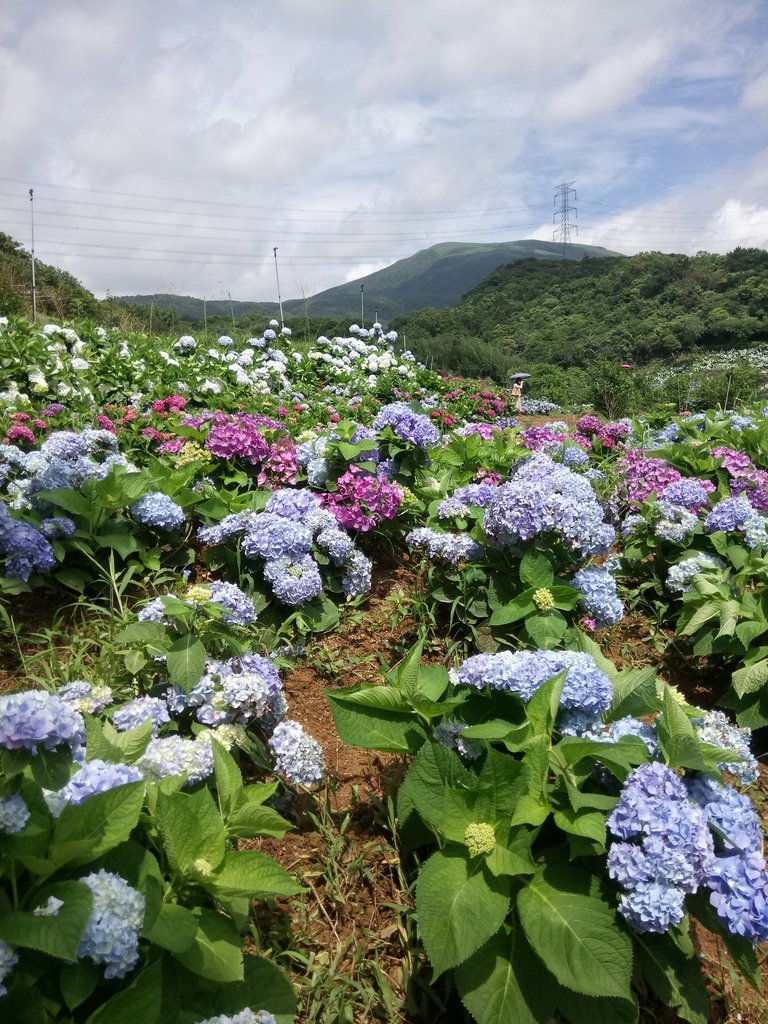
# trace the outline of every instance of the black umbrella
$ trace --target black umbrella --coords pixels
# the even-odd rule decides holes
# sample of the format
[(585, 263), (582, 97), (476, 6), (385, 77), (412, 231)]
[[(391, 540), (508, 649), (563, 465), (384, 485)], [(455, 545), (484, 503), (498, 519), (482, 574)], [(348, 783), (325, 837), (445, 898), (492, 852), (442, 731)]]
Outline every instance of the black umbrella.
[(510, 375), (511, 379), (524, 379), (528, 378), (532, 375), (528, 373), (515, 373)]

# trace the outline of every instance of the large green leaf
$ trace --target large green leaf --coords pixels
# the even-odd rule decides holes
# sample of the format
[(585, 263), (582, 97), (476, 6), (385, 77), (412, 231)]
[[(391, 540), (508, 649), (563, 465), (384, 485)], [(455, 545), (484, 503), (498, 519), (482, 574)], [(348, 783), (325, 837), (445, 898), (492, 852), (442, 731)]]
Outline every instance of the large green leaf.
[(542, 553), (528, 549), (521, 560), (519, 569), (520, 581), (529, 588), (547, 588), (551, 586), (554, 580), (554, 570), (548, 558)]
[(632, 949), (630, 940), (617, 924), (615, 911), (597, 892), (592, 876), (579, 869), (568, 866), (553, 866), (538, 873), (518, 894), (517, 907), (525, 933), (534, 950), (561, 984), (585, 995), (608, 996), (629, 1000), (632, 968)]
[(151, 928), (143, 932), (144, 937), (156, 945), (175, 953), (183, 952), (191, 946), (197, 931), (198, 922), (191, 910), (176, 904), (163, 903)]
[(557, 1009), (570, 1024), (637, 1024), (639, 1017), (639, 1008), (634, 999), (603, 998), (586, 996), (568, 990), (562, 990)]
[(68, 863), (84, 864), (96, 859), (127, 839), (138, 822), (144, 799), (145, 782), (134, 782), (100, 793), (96, 793), (80, 804), (67, 803), (55, 824), (49, 855), (50, 861), (58, 867)]
[(188, 949), (176, 954), (176, 958), (192, 972), (214, 981), (222, 983), (243, 981), (243, 956), (240, 935), (231, 920), (222, 914), (197, 907), (193, 912), (198, 919), (198, 927), (192, 943)]
[(214, 874), (207, 885), (219, 898), (227, 900), (241, 896), (249, 898), (263, 898), (273, 896), (289, 896), (305, 891), (285, 869), (270, 857), (255, 850), (227, 851), (222, 865)]
[(87, 1019), (86, 1024), (155, 1024), (160, 1012), (162, 996), (162, 965), (158, 962), (149, 966), (139, 974), (132, 978), (128, 985), (105, 1002)]
[(469, 957), (500, 928), (509, 908), (509, 886), (506, 877), (495, 877), (486, 871), (480, 859), (470, 860), (465, 851), (451, 849), (434, 853), (421, 869), (416, 886), (416, 907), (419, 933), (435, 973), (439, 974), (461, 963)]
[(520, 927), (505, 924), (500, 931), (467, 960), (456, 968), (455, 975), (456, 986), (463, 1002), (478, 1024), (545, 1024), (551, 1019), (558, 993), (558, 984), (532, 951)]
[[(413, 712), (394, 711), (383, 708), (372, 708), (368, 702), (371, 698), (364, 695), (362, 689), (354, 692), (326, 691), (325, 696), (329, 703), (336, 727), (343, 741), (352, 746), (398, 753), (414, 753), (426, 739), (426, 729)], [(365, 688), (373, 691), (381, 688)]]
[(193, 793), (159, 793), (157, 799), (157, 818), (166, 854), (174, 871), (184, 876), (212, 873), (218, 868), (224, 858), (227, 834), (209, 790), (203, 789)]
[(50, 896), (64, 902), (57, 914), (49, 916), (38, 915), (30, 911), (13, 910), (0, 913), (0, 939), (21, 947), (33, 949), (60, 959), (73, 961), (77, 959), (77, 950), (91, 912), (93, 898), (90, 889), (79, 881), (65, 881), (46, 888), (41, 892), (39, 905), (44, 906)]
[(636, 941), (642, 973), (659, 999), (668, 1006), (675, 1008), (682, 1019), (692, 1024), (707, 1024), (709, 1017), (709, 1001), (702, 977), (700, 963), (695, 959), (691, 959), (680, 951), (669, 936), (655, 936), (646, 934), (638, 937)]
[(732, 687), (739, 697), (743, 697), (747, 694), (759, 692), (768, 685), (768, 657), (751, 665), (736, 670), (732, 675)]
[(181, 687), (185, 692), (189, 692), (200, 679), (204, 670), (207, 656), (205, 647), (199, 639), (190, 633), (179, 638), (167, 649), (166, 656), (170, 682)]

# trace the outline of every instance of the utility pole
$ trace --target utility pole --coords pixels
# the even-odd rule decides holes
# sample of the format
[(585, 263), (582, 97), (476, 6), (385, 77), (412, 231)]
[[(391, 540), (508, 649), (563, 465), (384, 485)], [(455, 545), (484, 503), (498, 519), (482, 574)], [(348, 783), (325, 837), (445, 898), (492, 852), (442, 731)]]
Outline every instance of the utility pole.
[(32, 304), (33, 322), (36, 322), (36, 289), (35, 266), (35, 251), (34, 228), (34, 205), (33, 201), (34, 193), (32, 188), (29, 189), (31, 224), (31, 286)]
[[(570, 205), (571, 194), (575, 202), (577, 197), (575, 188), (571, 187), (576, 183), (572, 180), (555, 187), (554, 205), (559, 207), (553, 215), (553, 223), (559, 215), (559, 227), (553, 231), (553, 241), (560, 240), (563, 258), (566, 258), (567, 251), (566, 246), (571, 243), (571, 227), (569, 217), (571, 213), (578, 216), (576, 207)], [(578, 235), (578, 227), (574, 225), (574, 230)]]
[(278, 300), (280, 315), (281, 330), (284, 326), (282, 302), (280, 292), (280, 288), (277, 255), (278, 248), (273, 246), (273, 252), (274, 256), (276, 277)]
[(361, 299), (361, 324), (360, 326), (364, 328), (364, 286), (362, 283), (360, 287)]

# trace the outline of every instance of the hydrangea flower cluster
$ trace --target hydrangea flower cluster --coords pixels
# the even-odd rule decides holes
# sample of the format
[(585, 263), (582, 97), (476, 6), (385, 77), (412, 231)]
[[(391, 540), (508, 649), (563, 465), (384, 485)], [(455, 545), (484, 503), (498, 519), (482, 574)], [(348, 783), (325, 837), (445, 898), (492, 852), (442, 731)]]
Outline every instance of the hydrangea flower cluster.
[(57, 694), (60, 698), (70, 704), (78, 711), (82, 713), (95, 714), (99, 713), (112, 703), (113, 695), (111, 688), (105, 685), (93, 685), (83, 680), (75, 680), (59, 688)]
[(56, 561), (52, 547), (42, 531), (26, 523), (18, 521), (11, 516), (4, 502), (0, 501), (0, 558), (5, 558), (4, 574), (10, 578), (28, 581), (33, 572), (48, 572), (54, 568)]
[(599, 567), (586, 567), (577, 572), (573, 579), (573, 586), (582, 594), (582, 603), (588, 613), (595, 621), (598, 626), (609, 626), (620, 622), (624, 616), (624, 605), (617, 596), (616, 581), (610, 573)]
[(706, 507), (708, 502), (708, 495), (715, 491), (715, 486), (709, 480), (693, 477), (681, 479), (665, 487), (659, 496), (660, 502), (679, 506), (697, 512)]
[(0, 697), (0, 747), (9, 750), (25, 749), (36, 755), (40, 747), (52, 751), (62, 744), (74, 751), (83, 746), (86, 740), (85, 725), (82, 716), (68, 703), (56, 695), (41, 691), (29, 691)]
[(705, 813), (690, 801), (685, 785), (671, 769), (657, 761), (635, 768), (628, 776), (617, 806), (607, 820), (608, 829), (623, 842), (611, 844), (607, 862), (609, 875), (626, 891), (619, 901), (619, 911), (636, 931), (662, 933), (683, 920), (685, 895), (696, 892), (706, 881), (714, 860), (714, 846)]
[[(248, 558), (263, 560), (263, 573), (278, 600), (292, 606), (303, 604), (318, 595), (324, 589), (319, 565), (311, 553), (314, 544), (328, 553), (331, 562), (346, 570), (341, 584), (347, 594), (356, 596), (367, 591), (370, 583), (370, 563), (359, 553), (330, 510), (322, 508), (320, 498), (308, 489), (277, 489), (270, 497), (263, 513), (236, 513), (226, 517), (214, 527), (202, 527), (198, 533), (199, 539), (209, 543), (216, 543), (242, 532), (241, 548)], [(383, 488), (392, 486), (380, 480), (376, 485), (383, 504), (377, 515), (390, 511), (393, 497), (385, 498)], [(395, 488), (399, 504), (402, 494), (399, 488)]]
[(18, 794), (13, 794), (6, 796), (0, 796), (0, 833), (14, 834), (22, 830), (26, 825), (30, 816), (30, 812), (23, 798)]
[(214, 767), (212, 748), (206, 738), (209, 732), (204, 732), (194, 739), (176, 735), (153, 738), (142, 755), (136, 763), (136, 767), (144, 778), (150, 781), (186, 774), (189, 783), (194, 784), (207, 778), (213, 773)]
[(515, 693), (526, 703), (545, 682), (561, 672), (566, 672), (561, 698), (561, 707), (568, 710), (581, 711), (596, 717), (608, 709), (614, 696), (610, 681), (598, 667), (593, 657), (587, 653), (567, 650), (538, 650), (534, 651), (503, 651), (493, 654), (477, 654), (466, 659), (458, 669), (450, 671), (454, 685), (469, 685), (478, 689), (489, 688)]
[(112, 722), (115, 728), (120, 731), (127, 731), (136, 727), (151, 719), (153, 733), (157, 733), (161, 727), (170, 721), (166, 702), (161, 698), (142, 695), (130, 701), (115, 711), (112, 717)]
[(499, 486), (485, 513), (484, 528), (491, 545), (502, 547), (531, 539), (539, 534), (558, 533), (574, 549), (585, 555), (608, 552), (613, 542), (616, 532), (604, 519), (604, 513), (588, 480), (540, 453), (522, 462), (510, 481)]
[(617, 466), (623, 477), (618, 490), (619, 496), (631, 506), (637, 507), (643, 504), (653, 494), (661, 494), (670, 484), (679, 482), (683, 477), (678, 470), (661, 458), (650, 458), (641, 450), (633, 450), (628, 452), (618, 461)]
[(671, 592), (684, 593), (689, 591), (696, 576), (709, 568), (716, 569), (723, 568), (724, 564), (720, 558), (703, 552), (697, 552), (692, 554), (671, 566), (667, 575), (666, 586)]
[(744, 785), (749, 785), (758, 780), (758, 763), (750, 749), (751, 730), (733, 725), (722, 711), (711, 711), (701, 718), (693, 719), (692, 723), (701, 741), (716, 747), (733, 751), (736, 756), (736, 760), (719, 763), (718, 767), (736, 777)]
[(118, 875), (102, 870), (83, 877), (82, 881), (93, 893), (93, 907), (77, 951), (79, 957), (88, 957), (98, 964), (106, 964), (104, 975), (107, 979), (125, 977), (137, 965), (139, 933), (143, 925), (145, 909), (145, 897)]
[(454, 493), (440, 502), (437, 512), (439, 518), (466, 517), (472, 508), (487, 508), (497, 493), (497, 487), (487, 482), (469, 484), (457, 489)]
[(168, 531), (178, 529), (183, 525), (185, 518), (183, 509), (169, 497), (161, 492), (152, 492), (143, 496), (129, 507), (129, 512), (138, 523), (152, 528)]
[(455, 534), (445, 533), (426, 527), (412, 529), (406, 536), (406, 542), (409, 547), (424, 550), (431, 559), (437, 559), (454, 565), (463, 560), (472, 560), (476, 561), (482, 558), (484, 553), (483, 547), (466, 534)]
[(396, 484), (388, 482), (385, 478), (365, 472), (357, 466), (351, 465), (347, 471), (338, 478), (337, 491), (322, 495), (322, 505), (330, 511), (340, 526), (365, 532), (396, 516), (403, 498), (402, 489)]
[(278, 671), (272, 660), (255, 653), (247, 653), (224, 661), (209, 659), (204, 673), (198, 683), (187, 693), (177, 687), (169, 687), (165, 697), (168, 707), (174, 715), (193, 710), (197, 721), (210, 726), (220, 726), (225, 723), (234, 723), (245, 726), (256, 720), (267, 728), (284, 717), (287, 707)]
[(18, 955), (14, 946), (0, 939), (0, 997), (7, 995), (7, 987), (3, 984), (8, 975), (18, 963)]
[(695, 776), (687, 785), (694, 802), (701, 807), (721, 838), (722, 848), (710, 866), (706, 883), (710, 891), (710, 900), (724, 926), (733, 934), (745, 937), (753, 942), (768, 940), (768, 874), (762, 851), (762, 830), (750, 798), (738, 793), (732, 786), (724, 786), (705, 776)]
[(275, 771), (293, 784), (301, 786), (310, 786), (322, 780), (324, 773), (324, 762), (322, 749), (318, 743), (304, 731), (300, 723), (292, 720), (285, 720), (276, 726), (268, 742), (269, 749), (275, 758)]
[(121, 763), (113, 763), (98, 759), (93, 759), (82, 764), (69, 781), (58, 793), (54, 805), (60, 810), (64, 803), (80, 804), (95, 794), (107, 791), (117, 787), (142, 780), (141, 772), (134, 766)]
[(241, 1011), (233, 1015), (218, 1015), (199, 1022), (199, 1024), (277, 1024), (277, 1020), (272, 1014), (265, 1010), (260, 1010), (255, 1012), (249, 1008), (246, 1008)]
[(397, 436), (423, 450), (438, 443), (440, 437), (438, 428), (434, 425), (426, 415), (415, 412), (405, 402), (396, 402), (382, 407), (373, 422), (374, 429), (379, 430), (389, 426)]
[[(209, 584), (200, 584), (190, 587), (185, 596), (178, 598), (173, 594), (174, 600), (181, 600), (190, 607), (206, 614), (206, 606), (213, 603), (223, 610), (221, 619), (224, 624), (230, 626), (247, 626), (256, 621), (257, 615), (252, 598), (235, 585), (224, 581), (213, 581)], [(152, 621), (169, 625), (170, 619), (164, 597), (158, 597), (147, 603), (139, 612), (137, 617), (139, 621)]]

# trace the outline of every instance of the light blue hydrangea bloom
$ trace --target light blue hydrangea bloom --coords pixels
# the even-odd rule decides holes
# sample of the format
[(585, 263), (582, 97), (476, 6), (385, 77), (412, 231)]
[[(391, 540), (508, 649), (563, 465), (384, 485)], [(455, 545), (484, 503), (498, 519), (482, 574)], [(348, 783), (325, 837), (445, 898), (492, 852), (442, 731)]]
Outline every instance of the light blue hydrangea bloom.
[(293, 784), (301, 786), (310, 786), (321, 781), (324, 775), (324, 762), (322, 749), (317, 741), (307, 734), (298, 722), (291, 720), (285, 720), (276, 727), (268, 742), (269, 750), (275, 758), (275, 771)]
[(104, 975), (107, 979), (125, 977), (137, 965), (139, 933), (144, 922), (145, 902), (144, 896), (130, 886), (123, 878), (102, 869), (83, 878), (82, 882), (87, 885), (93, 895), (92, 911), (78, 948), (78, 957), (88, 957), (98, 964), (106, 964)]
[(6, 796), (0, 796), (0, 833), (13, 834), (19, 832), (25, 827), (30, 816), (30, 812), (23, 798), (18, 794), (13, 794)]

